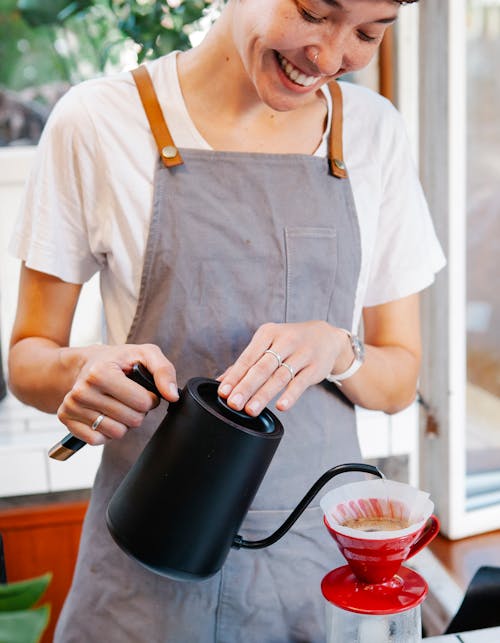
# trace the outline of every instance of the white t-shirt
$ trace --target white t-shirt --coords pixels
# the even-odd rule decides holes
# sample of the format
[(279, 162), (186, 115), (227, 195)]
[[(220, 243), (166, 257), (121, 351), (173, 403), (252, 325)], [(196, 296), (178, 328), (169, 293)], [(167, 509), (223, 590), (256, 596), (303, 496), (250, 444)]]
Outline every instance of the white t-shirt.
[[(133, 80), (128, 72), (117, 76), (87, 81), (71, 89), (56, 105), (42, 135), (31, 176), (27, 184), (22, 210), (11, 241), (11, 251), (33, 269), (51, 274), (71, 283), (82, 283), (101, 270), (101, 285), (108, 343), (124, 343), (137, 307), (142, 267), (152, 209), (154, 171), (157, 160), (157, 150)], [(361, 230), (362, 262), (352, 327), (357, 328), (363, 306), (377, 305), (420, 291), (432, 283), (435, 274), (444, 264), (444, 257), (436, 237), (412, 159), (401, 116), (389, 102), (370, 90), (348, 83), (341, 83), (344, 100), (344, 155), (351, 182)], [(179, 148), (211, 149), (190, 118), (180, 90), (174, 53), (147, 64), (173, 138)], [(316, 154), (326, 156), (327, 131)]]

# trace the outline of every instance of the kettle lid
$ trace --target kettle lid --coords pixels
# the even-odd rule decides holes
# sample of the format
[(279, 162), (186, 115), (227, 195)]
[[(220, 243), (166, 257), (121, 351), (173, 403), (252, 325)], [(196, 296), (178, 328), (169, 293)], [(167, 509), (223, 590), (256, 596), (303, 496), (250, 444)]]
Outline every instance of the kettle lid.
[(279, 419), (268, 409), (264, 408), (258, 416), (250, 416), (245, 412), (232, 409), (217, 393), (219, 382), (208, 378), (196, 377), (191, 379), (186, 383), (186, 388), (192, 397), (207, 411), (224, 422), (233, 426), (238, 429), (244, 430), (250, 432), (260, 434), (267, 437), (280, 439), (284, 432), (283, 427)]

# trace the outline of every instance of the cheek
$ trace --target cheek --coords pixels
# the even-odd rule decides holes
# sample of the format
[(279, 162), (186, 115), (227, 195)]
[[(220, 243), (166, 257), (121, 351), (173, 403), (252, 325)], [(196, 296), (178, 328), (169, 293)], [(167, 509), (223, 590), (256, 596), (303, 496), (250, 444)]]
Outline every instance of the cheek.
[(370, 63), (376, 54), (379, 48), (378, 46), (370, 46), (364, 43), (357, 44), (356, 42), (344, 55), (344, 67), (349, 71), (357, 71), (362, 69)]
[(268, 49), (291, 49), (298, 46), (298, 40), (300, 36), (296, 17), (292, 11), (281, 8), (269, 9), (269, 5), (264, 5), (260, 11), (245, 11), (245, 2), (240, 5), (241, 11), (235, 13), (234, 28), (234, 40), (239, 51), (246, 56), (257, 50), (264, 51)]

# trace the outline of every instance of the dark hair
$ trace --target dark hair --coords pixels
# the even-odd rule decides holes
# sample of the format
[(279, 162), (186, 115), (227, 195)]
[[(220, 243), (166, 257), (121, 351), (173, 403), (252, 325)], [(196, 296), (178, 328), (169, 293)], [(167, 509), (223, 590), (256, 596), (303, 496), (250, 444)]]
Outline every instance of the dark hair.
[(402, 5), (414, 3), (419, 1), (417, 0), (394, 0), (394, 2), (398, 2), (397, 3)]

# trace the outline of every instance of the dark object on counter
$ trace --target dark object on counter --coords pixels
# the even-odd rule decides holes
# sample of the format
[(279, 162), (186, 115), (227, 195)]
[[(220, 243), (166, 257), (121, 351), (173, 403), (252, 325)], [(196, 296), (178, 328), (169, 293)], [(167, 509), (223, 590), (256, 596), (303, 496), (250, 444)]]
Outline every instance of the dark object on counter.
[(500, 626), (500, 567), (484, 566), (478, 569), (467, 588), (463, 601), (444, 634), (450, 634)]
[[(345, 464), (332, 468), (321, 476), (281, 526), (267, 538), (259, 541), (245, 541), (237, 532), (250, 506), (283, 435), (283, 428), (277, 417), (266, 408), (256, 418), (232, 409), (217, 394), (218, 382), (207, 378), (191, 378), (181, 392), (179, 401), (170, 405), (167, 415), (112, 497), (107, 509), (107, 522), (110, 533), (121, 548), (145, 567), (159, 574), (178, 580), (202, 580), (215, 574), (222, 566), (231, 548), (261, 548), (273, 544), (287, 532), (321, 488), (332, 478), (341, 473), (357, 471), (384, 477), (376, 467), (363, 464)], [(146, 388), (150, 387), (150, 375), (146, 370)]]
[(4, 585), (7, 581), (6, 568), (5, 564), (5, 560), (2, 535), (0, 533), (0, 583)]

